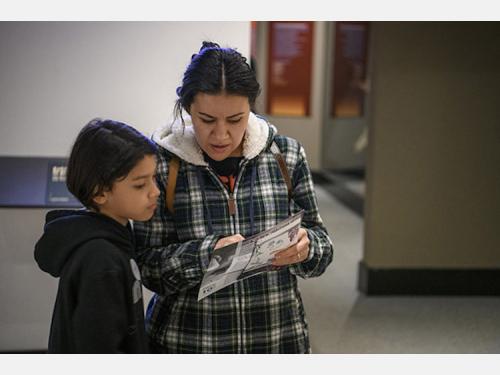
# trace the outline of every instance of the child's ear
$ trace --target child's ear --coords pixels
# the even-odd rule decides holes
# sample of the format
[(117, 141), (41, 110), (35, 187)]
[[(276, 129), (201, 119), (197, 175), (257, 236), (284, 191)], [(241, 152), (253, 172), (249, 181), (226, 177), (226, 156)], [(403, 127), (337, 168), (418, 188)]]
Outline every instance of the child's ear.
[(104, 191), (99, 194), (94, 196), (92, 199), (97, 205), (101, 206), (105, 204), (107, 202), (108, 198), (108, 192), (106, 191)]

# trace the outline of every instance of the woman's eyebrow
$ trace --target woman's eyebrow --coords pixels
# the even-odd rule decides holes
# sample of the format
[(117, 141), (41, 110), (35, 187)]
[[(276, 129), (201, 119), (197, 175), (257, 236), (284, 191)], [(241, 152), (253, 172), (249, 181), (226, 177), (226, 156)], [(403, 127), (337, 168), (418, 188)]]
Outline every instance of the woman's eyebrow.
[[(210, 118), (215, 119), (215, 117), (206, 113), (202, 112), (198, 112), (199, 115), (202, 115)], [(244, 114), (244, 112), (239, 112), (241, 113), (237, 113), (226, 117), (227, 118), (231, 118), (239, 116)]]
[(215, 117), (203, 112), (198, 112), (199, 115), (201, 115), (211, 118), (215, 118)]
[(244, 112), (242, 112), (228, 116), (226, 117), (229, 118), (236, 117), (244, 114)]

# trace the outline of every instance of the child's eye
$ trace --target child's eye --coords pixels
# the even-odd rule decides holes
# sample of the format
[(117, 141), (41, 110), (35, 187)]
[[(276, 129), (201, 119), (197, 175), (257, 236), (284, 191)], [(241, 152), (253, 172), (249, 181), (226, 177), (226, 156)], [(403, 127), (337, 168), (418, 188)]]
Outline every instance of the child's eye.
[(211, 119), (207, 119), (201, 118), (202, 121), (207, 124), (210, 124), (215, 122), (215, 120)]
[(142, 189), (147, 185), (145, 184), (141, 184), (139, 185), (134, 185), (133, 187), (138, 190)]

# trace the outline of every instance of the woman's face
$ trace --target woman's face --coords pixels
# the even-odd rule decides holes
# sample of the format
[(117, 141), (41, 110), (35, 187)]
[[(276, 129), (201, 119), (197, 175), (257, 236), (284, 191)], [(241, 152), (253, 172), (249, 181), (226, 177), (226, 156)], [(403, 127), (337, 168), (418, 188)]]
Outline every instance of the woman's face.
[(213, 95), (202, 93), (198, 93), (195, 97), (189, 111), (192, 119), (196, 139), (200, 147), (208, 156), (214, 160), (220, 161), (232, 156), (242, 156), (242, 144), (244, 135), (247, 127), (250, 110), (249, 102), (247, 97), (234, 95), (222, 94)]

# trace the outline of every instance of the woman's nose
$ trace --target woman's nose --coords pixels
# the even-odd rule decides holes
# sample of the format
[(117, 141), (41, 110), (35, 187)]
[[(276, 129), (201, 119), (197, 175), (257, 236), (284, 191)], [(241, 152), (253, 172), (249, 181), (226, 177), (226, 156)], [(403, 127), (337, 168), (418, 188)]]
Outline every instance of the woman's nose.
[(226, 124), (223, 122), (217, 122), (213, 130), (213, 135), (218, 139), (223, 139), (227, 138), (227, 135), (228, 133)]

